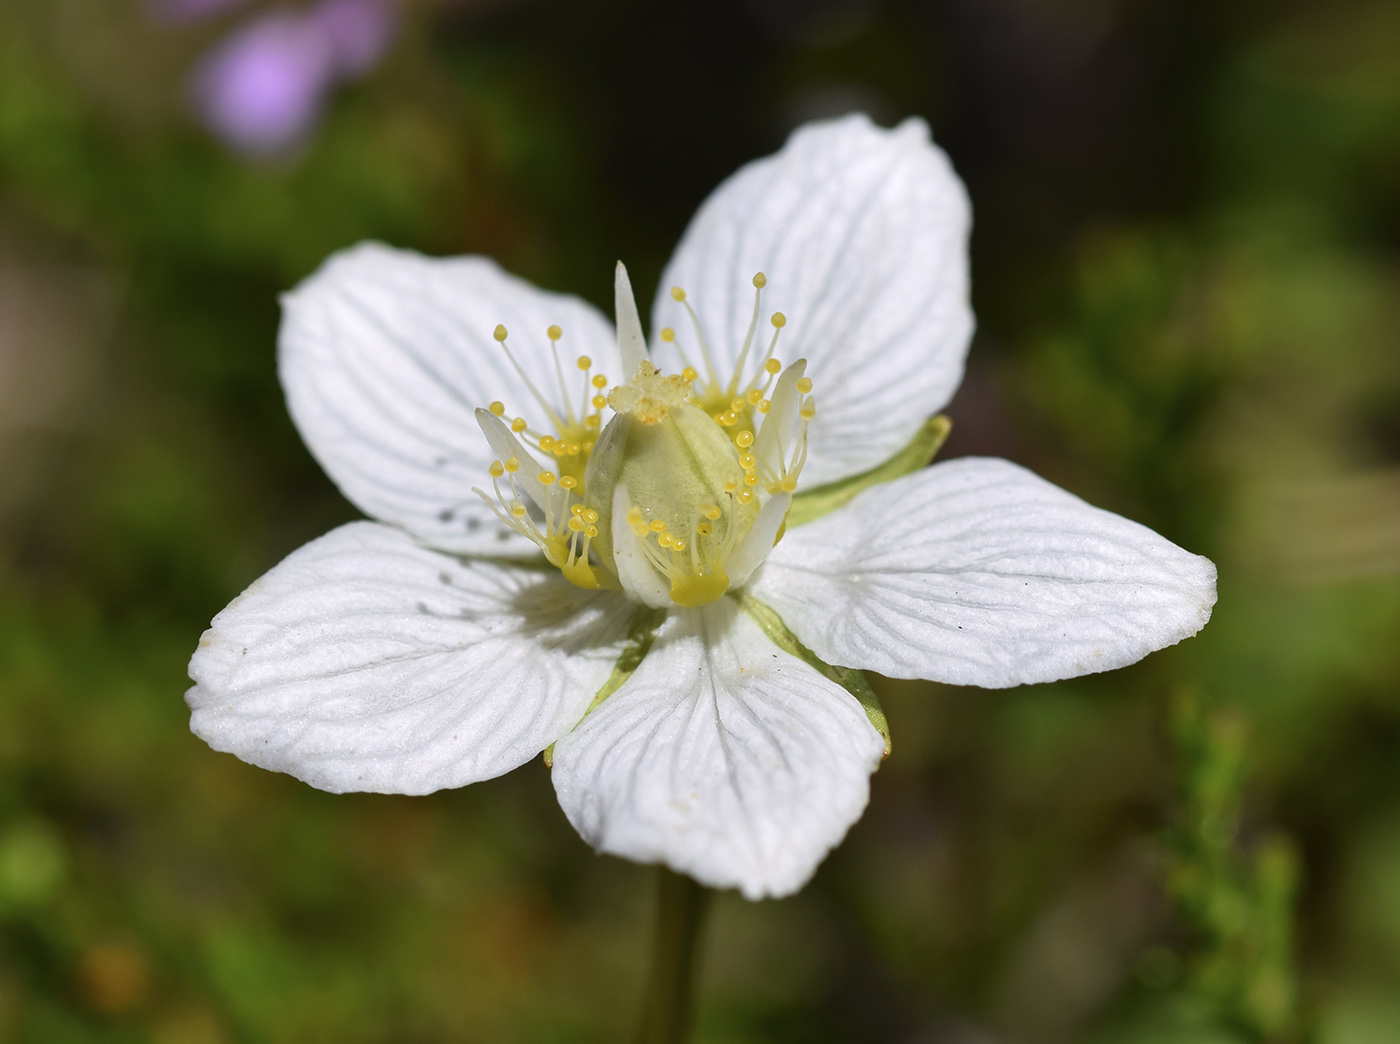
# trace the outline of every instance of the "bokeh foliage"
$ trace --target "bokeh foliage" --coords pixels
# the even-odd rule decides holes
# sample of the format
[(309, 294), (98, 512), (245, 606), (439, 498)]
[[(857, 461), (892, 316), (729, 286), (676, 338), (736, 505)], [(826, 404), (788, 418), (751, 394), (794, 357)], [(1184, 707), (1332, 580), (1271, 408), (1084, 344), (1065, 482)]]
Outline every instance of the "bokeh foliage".
[(1400, 266), (1400, 8), (1380, 0), (1213, 4), (1198, 0), (740, 0), (672, 5), (534, 0), (408, 6), (396, 50), (369, 79), (340, 93), (304, 154), (257, 165), (228, 154), (194, 124), (183, 99), (187, 68), (228, 24), (158, 25), (137, 0), (11, 0), (0, 8), (0, 1042), (616, 1041), (631, 1025), (643, 976), (651, 875), (590, 853), (562, 819), (540, 763), (488, 784), (420, 799), (325, 795), (211, 752), (186, 732), (184, 664), (207, 620), (248, 582), (301, 542), (354, 515), (300, 446), (275, 380), (276, 297), (333, 250), (371, 236), (433, 252), (487, 252), (533, 280), (608, 304), (612, 261), (627, 259), (644, 301), (689, 213), (718, 180), (806, 118), (862, 107), (884, 121), (923, 114), (969, 184), (978, 217), (972, 254), (979, 334), (945, 454), (1003, 454), (1218, 561), (1221, 603), (1202, 636), (1116, 674), (1001, 693), (885, 682), (894, 745), (865, 818), (801, 896), (775, 904), (716, 901), (699, 984), (699, 1040), (1383, 1044), (1400, 1038)]

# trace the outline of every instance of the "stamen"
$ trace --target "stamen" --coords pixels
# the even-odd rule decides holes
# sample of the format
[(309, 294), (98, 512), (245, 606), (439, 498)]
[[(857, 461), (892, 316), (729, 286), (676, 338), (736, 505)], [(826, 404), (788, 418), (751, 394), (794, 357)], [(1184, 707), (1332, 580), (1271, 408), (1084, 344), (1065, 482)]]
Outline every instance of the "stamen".
[(786, 324), (786, 319), (783, 313), (775, 311), (770, 320), (774, 332), (764, 356), (763, 369), (770, 374), (777, 374), (782, 368), (780, 363), (773, 357), (781, 330)]
[(578, 423), (570, 400), (571, 398), (568, 385), (566, 381), (558, 350), (558, 342), (562, 335), (561, 329), (556, 325), (551, 325), (546, 332), (551, 346), (551, 350), (561, 394), (561, 399), (568, 413), (568, 423), (571, 427)]
[(671, 294), (673, 299), (684, 306), (689, 316), (698, 340), (706, 366), (709, 384), (715, 387), (719, 386), (716, 368), (697, 315), (687, 299), (685, 291), (680, 287), (672, 287)]
[(732, 396), (737, 392), (758, 324), (761, 311), (761, 300), (762, 290), (766, 284), (766, 277), (760, 272), (754, 275), (752, 282), (755, 289), (755, 296), (753, 312), (740, 353), (735, 364), (734, 371), (726, 391), (727, 395)]
[(510, 362), (542, 409), (546, 413), (557, 428), (565, 427), (565, 421), (546, 399), (520, 365), (507, 343), (508, 332), (504, 325), (498, 324), (493, 332), (494, 339), (502, 346)]
[(697, 372), (682, 345), (677, 339), (674, 330), (668, 326), (661, 330), (659, 335), (663, 343), (673, 345), (680, 357), (683, 367), (682, 374), (693, 374), (685, 379), (689, 382), (693, 382)]

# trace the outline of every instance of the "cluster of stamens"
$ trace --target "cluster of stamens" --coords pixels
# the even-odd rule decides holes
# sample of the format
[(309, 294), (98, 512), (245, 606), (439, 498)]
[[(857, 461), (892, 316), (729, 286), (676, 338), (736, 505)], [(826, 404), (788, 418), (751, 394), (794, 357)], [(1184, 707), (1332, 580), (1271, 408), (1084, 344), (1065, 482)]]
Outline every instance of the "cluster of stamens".
[[(558, 346), (563, 334), (559, 325), (552, 325), (545, 331), (551, 345), (555, 371), (564, 412), (560, 413), (539, 390), (521, 366), (507, 343), (508, 333), (503, 324), (495, 327), (494, 336), (529, 389), (536, 402), (554, 429), (553, 433), (535, 428), (522, 416), (516, 416), (509, 423), (512, 432), (543, 455), (554, 457), (559, 463), (560, 472), (581, 482), (588, 455), (595, 444), (602, 424), (602, 410), (607, 404), (608, 378), (602, 373), (592, 374), (593, 359), (586, 355), (577, 356), (574, 364), (582, 377), (582, 394), (575, 409), (576, 394), (571, 391)], [(506, 409), (504, 402), (493, 401), (488, 408), (493, 415), (504, 419)]]
[[(593, 374), (591, 357), (579, 355), (574, 363), (582, 378), (583, 392), (575, 408), (576, 393), (571, 391), (557, 346), (563, 335), (561, 328), (552, 324), (546, 332), (551, 346), (563, 409), (562, 413), (543, 395), (509, 349), (507, 328), (498, 324), (493, 334), (552, 426), (553, 433), (533, 426), (523, 415), (507, 420), (505, 403), (494, 400), (487, 409), (490, 414), (508, 424), (510, 433), (527, 451), (534, 450), (547, 461), (552, 457), (557, 470), (539, 469), (532, 484), (520, 478), (521, 462), (516, 454), (492, 462), (489, 468), (495, 494), (495, 503), (480, 490), (476, 491), (504, 524), (537, 544), (550, 562), (577, 582), (590, 576), (589, 545), (598, 534), (599, 513), (581, 503), (586, 463), (600, 431), (608, 381), (604, 373)], [(540, 518), (531, 514), (522, 497), (520, 485), (525, 484), (527, 497), (538, 505)], [(509, 484), (509, 495), (500, 487), (503, 476)]]
[[(667, 498), (665, 477), (653, 490), (660, 503), (627, 503), (624, 521), (649, 565), (671, 582), (672, 598), (689, 605), (678, 592), (716, 577), (717, 590), (702, 592), (704, 601), (723, 593), (728, 583), (724, 567), (774, 495), (794, 493), (806, 456), (806, 429), (815, 412), (811, 380), (798, 368), (787, 376), (774, 351), (787, 318), (779, 311), (769, 317), (773, 335), (750, 367), (766, 278), (755, 275), (754, 313), (730, 379), (722, 382), (697, 316), (679, 286), (670, 295), (688, 311), (705, 372), (698, 370), (670, 327), (659, 332), (662, 342), (675, 348), (683, 365), (679, 378), (666, 377), (646, 360), (629, 383), (609, 389), (606, 376), (592, 373), (592, 359), (579, 355), (575, 364), (583, 379), (583, 396), (570, 389), (559, 353), (560, 327), (548, 328), (563, 413), (542, 394), (508, 348), (506, 328), (497, 326), (495, 336), (554, 430), (540, 430), (520, 415), (507, 419), (505, 403), (493, 401), (486, 410), (499, 424), (482, 423), (501, 457), (489, 465), (495, 498), (476, 490), (506, 526), (533, 541), (565, 576), (580, 586), (598, 587), (618, 574), (614, 563), (589, 552), (611, 503), (610, 489), (584, 489), (586, 467), (603, 429), (602, 410), (606, 405), (646, 426), (682, 421), (670, 414), (698, 407), (728, 436), (716, 445), (706, 436), (705, 479), (699, 488), (711, 490), (688, 509)], [(544, 463), (531, 475), (522, 470), (521, 457), (533, 462), (536, 451)], [(786, 501), (773, 507), (786, 515)]]

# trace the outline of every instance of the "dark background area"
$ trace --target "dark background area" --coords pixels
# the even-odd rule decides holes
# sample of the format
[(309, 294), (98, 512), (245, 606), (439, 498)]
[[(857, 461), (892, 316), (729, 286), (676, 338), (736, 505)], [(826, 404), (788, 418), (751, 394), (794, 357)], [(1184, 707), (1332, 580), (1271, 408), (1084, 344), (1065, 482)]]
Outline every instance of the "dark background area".
[(798, 897), (759, 905), (721, 894), (703, 946), (696, 1040), (968, 1044), (1389, 1043), (1400, 1038), (1400, 5), (1383, 2), (1206, 3), (1159, 0), (758, 0), (669, 4), (513, 1), (404, 4), (395, 43), (375, 69), (336, 90), (305, 143), (275, 156), (240, 156), (199, 125), (186, 83), (201, 54), (271, 5), (248, 3), (208, 19), (174, 22), (135, 0), (10, 0), (0, 10), (0, 1042), (250, 1043), (624, 1040), (640, 1002), (653, 879), (648, 869), (594, 855), (566, 824), (540, 762), (493, 782), (424, 798), (326, 795), (212, 752), (187, 732), (185, 664), (210, 616), (282, 555), (356, 513), (320, 473), (288, 420), (275, 373), (276, 299), (332, 251), (371, 236), (432, 253), (486, 252), (530, 280), (610, 306), (613, 262), (625, 259), (644, 303), (689, 215), (719, 180), (806, 120), (862, 108), (880, 122), (926, 117), (974, 199), (973, 288), (979, 327), (945, 455), (1001, 454), (1218, 562), (1221, 602), (1201, 636), (1115, 674), (1001, 692), (881, 681), (895, 742), (864, 818)]

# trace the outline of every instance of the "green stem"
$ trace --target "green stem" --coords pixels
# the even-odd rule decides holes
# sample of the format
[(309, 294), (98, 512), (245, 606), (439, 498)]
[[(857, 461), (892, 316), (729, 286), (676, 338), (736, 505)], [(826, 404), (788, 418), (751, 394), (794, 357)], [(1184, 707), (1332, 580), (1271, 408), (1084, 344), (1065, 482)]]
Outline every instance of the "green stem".
[(656, 925), (649, 978), (640, 1031), (637, 1036), (638, 1044), (683, 1044), (689, 1038), (691, 999), (697, 943), (710, 897), (709, 891), (686, 876), (660, 865), (657, 880)]

